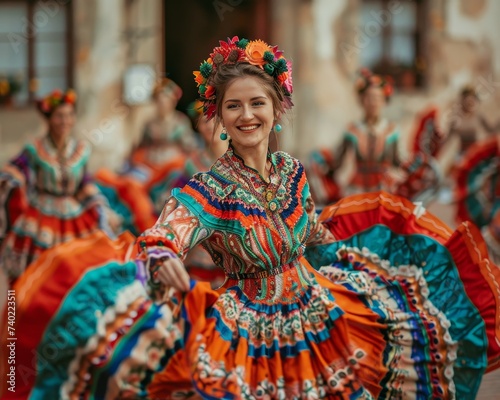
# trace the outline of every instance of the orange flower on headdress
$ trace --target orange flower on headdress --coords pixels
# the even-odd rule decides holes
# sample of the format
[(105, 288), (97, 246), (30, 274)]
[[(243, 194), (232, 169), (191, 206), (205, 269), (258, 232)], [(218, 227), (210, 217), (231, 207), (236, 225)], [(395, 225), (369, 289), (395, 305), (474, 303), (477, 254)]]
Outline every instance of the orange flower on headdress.
[(75, 103), (77, 97), (75, 91), (71, 89), (70, 89), (66, 92), (65, 97), (65, 102), (67, 102), (73, 104)]
[(193, 73), (195, 77), (195, 82), (196, 82), (198, 87), (204, 83), (206, 79), (206, 78), (203, 77), (200, 71), (193, 71)]
[(256, 40), (248, 43), (248, 44), (245, 50), (246, 55), (249, 63), (255, 65), (262, 67), (266, 62), (264, 58), (264, 52), (272, 52), (271, 48), (268, 44), (261, 40)]

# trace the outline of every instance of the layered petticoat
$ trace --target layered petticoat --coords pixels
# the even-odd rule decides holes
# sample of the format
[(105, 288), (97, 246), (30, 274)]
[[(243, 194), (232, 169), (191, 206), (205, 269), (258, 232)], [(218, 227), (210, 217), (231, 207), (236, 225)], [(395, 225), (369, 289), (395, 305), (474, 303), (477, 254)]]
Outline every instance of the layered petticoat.
[[(431, 327), (419, 341), (432, 345), (427, 350), (420, 349), (422, 360), (429, 359), (443, 363), (445, 376), (453, 378), (458, 398), (473, 398), (485, 369), (492, 370), (498, 367), (500, 352), (499, 331), (500, 274), (498, 269), (488, 257), (485, 244), (478, 229), (471, 223), (462, 223), (453, 233), (437, 219), (422, 208), (402, 199), (382, 193), (347, 198), (325, 209), (320, 217), (336, 236), (338, 242), (307, 253), (309, 259), (319, 270), (328, 275), (339, 276), (342, 281), (346, 273), (356, 271), (376, 287), (380, 297), (390, 295), (391, 299), (405, 306), (400, 310), (415, 317), (418, 313)], [(324, 266), (336, 255), (340, 260), (328, 266)], [(441, 355), (439, 348), (449, 348)], [(437, 345), (437, 350), (432, 348), (433, 343)], [(453, 361), (448, 367), (446, 361)]]
[(157, 217), (152, 203), (147, 191), (144, 186), (137, 180), (128, 175), (119, 175), (104, 169), (97, 171), (94, 178), (97, 186), (106, 198), (110, 206), (122, 219), (122, 228), (138, 235), (152, 225), (153, 225)]
[[(83, 204), (76, 200), (74, 196), (56, 196), (41, 193), (32, 198), (12, 225), (2, 244), (2, 252), (0, 260), (2, 267), (10, 279), (14, 280), (22, 274), (29, 265), (45, 251), (54, 246), (89, 234), (98, 230), (101, 225), (101, 221), (105, 220), (104, 209), (103, 205), (96, 199)], [(13, 197), (9, 199), (9, 203), (13, 202)]]
[(18, 307), (16, 325), (18, 340), (18, 368), (28, 365), (33, 373), (24, 387), (19, 379), (16, 394), (7, 391), (6, 398), (66, 398), (143, 398), (284, 399), (357, 398), (474, 399), (484, 371), (497, 368), (500, 355), (498, 305), (499, 270), (485, 257), (485, 246), (476, 228), (464, 223), (453, 233), (435, 217), (406, 200), (381, 192), (349, 197), (325, 209), (320, 217), (335, 235), (339, 242), (308, 249), (305, 259), (298, 260), (280, 273), (266, 277), (240, 280), (228, 279), (222, 289), (212, 290), (207, 283), (191, 282), (191, 290), (184, 295), (167, 292), (168, 301), (156, 305), (147, 297), (144, 287), (145, 269), (141, 262), (133, 263), (137, 251), (132, 248), (133, 237), (126, 235), (113, 242), (103, 234), (63, 245), (46, 253), (16, 284)]

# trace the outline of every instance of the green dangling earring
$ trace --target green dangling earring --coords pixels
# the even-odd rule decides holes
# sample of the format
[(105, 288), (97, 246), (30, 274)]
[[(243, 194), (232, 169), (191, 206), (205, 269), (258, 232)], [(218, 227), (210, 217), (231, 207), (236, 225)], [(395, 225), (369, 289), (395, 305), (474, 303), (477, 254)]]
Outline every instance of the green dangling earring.
[(275, 129), (273, 130), (277, 133), (281, 132), (282, 128), (283, 127), (279, 124), (276, 124), (273, 129)]
[(225, 132), (225, 128), (223, 128), (222, 132), (220, 134), (220, 139), (224, 141), (228, 139), (227, 138), (228, 136), (226, 130)]

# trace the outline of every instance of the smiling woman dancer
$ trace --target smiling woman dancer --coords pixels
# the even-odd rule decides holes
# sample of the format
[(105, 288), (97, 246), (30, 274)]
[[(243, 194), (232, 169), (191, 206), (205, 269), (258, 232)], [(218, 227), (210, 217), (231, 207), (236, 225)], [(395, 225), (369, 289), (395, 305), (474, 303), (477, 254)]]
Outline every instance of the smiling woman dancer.
[[(476, 390), (486, 365), (487, 331), (494, 336), (495, 327), (490, 324), (485, 328), (483, 320), (465, 294), (469, 282), (461, 282), (457, 270), (468, 256), (444, 248), (465, 240), (464, 235), (456, 234), (454, 243), (447, 227), (439, 234), (431, 230), (445, 226), (433, 218), (434, 225), (415, 221), (415, 216), (428, 215), (406, 200), (384, 194), (375, 195), (365, 211), (375, 203), (388, 211), (372, 211), (371, 219), (363, 219), (363, 223), (395, 225), (396, 233), (376, 232), (373, 242), (384, 250), (391, 263), (391, 272), (378, 265), (375, 254), (362, 271), (347, 267), (357, 256), (347, 251), (328, 253), (330, 249), (340, 250), (332, 232), (339, 229), (330, 223), (336, 211), (319, 224), (302, 164), (284, 152), (269, 152), (270, 132), (280, 130), (279, 121), (292, 104), (291, 64), (278, 49), (258, 40), (250, 41), (233, 37), (214, 49), (195, 75), (207, 118), (214, 117), (224, 128), (221, 138), (231, 137), (227, 152), (215, 162), (210, 171), (195, 175), (182, 190), (174, 191), (155, 226), (143, 234), (139, 241), (151, 275), (150, 283), (157, 298), (162, 298), (169, 287), (183, 293), (181, 306), (185, 332), (183, 354), (165, 367), (163, 391), (159, 383), (154, 394), (170, 395), (168, 380), (180, 359), (187, 363), (186, 388), (193, 386), (205, 398), (257, 398), (264, 395), (274, 398), (367, 398), (406, 395), (416, 398), (433, 396), (448, 398), (455, 392)], [(201, 242), (227, 276), (222, 289), (213, 291), (191, 281), (182, 263), (187, 251)], [(442, 278), (433, 271), (424, 271), (428, 256), (406, 239), (397, 241), (406, 234), (418, 233), (440, 257), (447, 267), (441, 271), (456, 289), (454, 301), (446, 294), (439, 303), (430, 301), (428, 286), (438, 288)], [(481, 332), (479, 341), (450, 329), (450, 322), (460, 327), (465, 313)], [(325, 262), (325, 253), (331, 259), (317, 267), (325, 276), (315, 271), (302, 256), (307, 246), (313, 259)], [(455, 386), (453, 363), (458, 354), (464, 370), (455, 372), (458, 382)], [(399, 263), (419, 260), (419, 266), (400, 270)], [(468, 354), (478, 365), (462, 359), (463, 347), (469, 345)], [(363, 226), (359, 222), (352, 225), (352, 234)], [(462, 310), (443, 310), (459, 303)], [(469, 388), (461, 379), (469, 373)], [(486, 310), (494, 313), (494, 299)], [(346, 261), (322, 268), (338, 259)], [(427, 280), (415, 278), (424, 272)], [(410, 260), (408, 254), (417, 254)]]
[[(408, 200), (382, 192), (350, 196), (327, 208), (317, 217), (302, 163), (283, 152), (269, 151), (269, 137), (292, 102), (291, 64), (280, 50), (263, 42), (232, 38), (216, 47), (195, 75), (206, 115), (225, 127), (221, 138), (231, 138), (227, 150), (208, 171), (196, 174), (182, 189), (174, 189), (156, 224), (138, 239), (137, 257), (132, 251), (117, 251), (131, 240), (123, 237), (121, 247), (107, 240), (93, 256), (95, 279), (63, 296), (65, 306), (49, 313), (41, 344), (30, 350), (37, 339), (31, 336), (17, 342), (26, 352), (27, 362), (35, 355), (52, 354), (48, 345), (62, 344), (55, 361), (37, 362), (37, 393), (70, 393), (79, 398), (146, 398), (163, 399), (199, 397), (210, 399), (349, 399), (398, 398), (427, 399), (474, 398), (485, 369), (494, 370), (500, 359), (498, 307), (500, 274), (483, 253), (485, 246), (477, 229), (465, 223), (455, 232)], [(208, 283), (191, 281), (183, 263), (188, 252), (201, 243), (227, 278), (222, 287), (213, 291)], [(151, 297), (159, 303), (154, 306), (135, 288), (122, 293), (116, 307), (108, 307), (119, 287), (147, 279)], [(98, 338), (91, 332), (94, 322), (81, 324), (89, 329), (64, 329), (63, 321), (84, 317), (98, 322)], [(30, 312), (24, 308), (15, 332), (27, 332), (36, 304)], [(89, 309), (77, 300), (89, 292), (97, 310)], [(40, 286), (37, 297), (56, 292)], [(57, 332), (66, 340), (44, 340)], [(100, 268), (114, 255), (116, 262), (108, 268)], [(81, 350), (65, 349), (77, 343)], [(64, 259), (68, 268), (74, 262)]]

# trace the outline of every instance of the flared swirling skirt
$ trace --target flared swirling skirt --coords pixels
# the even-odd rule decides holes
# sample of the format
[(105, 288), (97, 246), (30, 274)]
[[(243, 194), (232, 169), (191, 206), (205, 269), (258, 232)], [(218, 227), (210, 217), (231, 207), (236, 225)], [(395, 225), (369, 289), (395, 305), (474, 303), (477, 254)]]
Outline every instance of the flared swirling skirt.
[(336, 243), (308, 250), (306, 256), (318, 271), (327, 277), (364, 297), (366, 304), (380, 315), (381, 321), (387, 324), (385, 358), (389, 371), (382, 382), (381, 398), (432, 398), (474, 399), (484, 372), (498, 368), (500, 359), (499, 301), (500, 272), (488, 257), (485, 244), (477, 228), (470, 223), (464, 223), (454, 232), (420, 206), (415, 205), (407, 200), (381, 192), (348, 197), (324, 209), (320, 218), (338, 239)]

